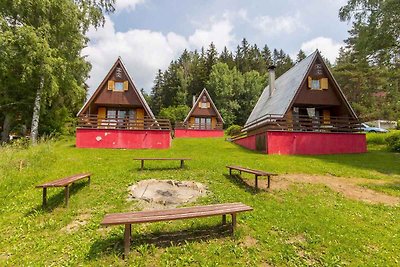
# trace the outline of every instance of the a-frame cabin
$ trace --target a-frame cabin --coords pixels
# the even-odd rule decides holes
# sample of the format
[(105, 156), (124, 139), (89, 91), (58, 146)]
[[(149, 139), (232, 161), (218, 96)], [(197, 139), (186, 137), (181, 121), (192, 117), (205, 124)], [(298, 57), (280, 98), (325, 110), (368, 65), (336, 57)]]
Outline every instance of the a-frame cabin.
[(136, 87), (120, 57), (119, 57), (103, 80), (95, 91), (79, 112), (78, 117), (77, 139), (76, 141), (77, 147), (129, 148), (166, 148), (170, 146), (170, 124), (168, 120), (156, 119), (142, 94)]
[(175, 126), (175, 137), (220, 137), (224, 135), (223, 130), (223, 125), (224, 121), (213, 101), (207, 90), (204, 88), (198, 97), (193, 101), (193, 105), (191, 109), (183, 122), (177, 122)]
[(234, 140), (237, 144), (269, 154), (324, 154), (347, 153), (359, 153), (366, 152), (366, 144), (365, 135), (357, 133), (360, 125), (359, 120), (324, 61), (318, 50), (316, 51), (290, 69), (276, 80), (273, 65), (269, 70), (270, 82), (263, 92), (244, 126), (243, 131), (247, 136)]

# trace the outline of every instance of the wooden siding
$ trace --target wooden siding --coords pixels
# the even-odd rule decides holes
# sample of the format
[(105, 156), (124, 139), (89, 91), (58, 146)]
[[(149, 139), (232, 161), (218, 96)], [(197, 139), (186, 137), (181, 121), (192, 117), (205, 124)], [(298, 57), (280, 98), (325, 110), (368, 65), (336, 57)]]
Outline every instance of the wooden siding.
[[(210, 101), (206, 95), (204, 94), (200, 96), (201, 98), (199, 102), (196, 106), (191, 115), (191, 116), (198, 117), (216, 117), (217, 115), (217, 113), (213, 108), (210, 103)], [(207, 108), (202, 108), (200, 107), (202, 103), (207, 103)], [(203, 99), (203, 95), (204, 97), (206, 99)]]
[[(295, 107), (314, 107), (326, 113), (329, 112), (330, 116), (334, 116), (343, 117), (348, 116), (352, 117), (352, 112), (348, 109), (344, 100), (341, 96), (338, 88), (333, 80), (331, 79), (326, 66), (322, 63), (320, 58), (317, 58), (307, 75), (306, 80), (301, 86), (288, 112), (292, 110)], [(310, 80), (319, 80), (321, 89), (317, 90), (310, 89)], [(320, 67), (316, 68), (318, 64)]]

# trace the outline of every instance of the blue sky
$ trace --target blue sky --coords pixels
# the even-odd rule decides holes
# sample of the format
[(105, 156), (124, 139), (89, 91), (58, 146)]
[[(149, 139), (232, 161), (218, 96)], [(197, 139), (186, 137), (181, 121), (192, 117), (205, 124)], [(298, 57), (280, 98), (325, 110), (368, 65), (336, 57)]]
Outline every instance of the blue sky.
[(179, 56), (185, 48), (192, 50), (207, 46), (212, 41), (220, 51), (225, 45), (233, 51), (244, 36), (251, 44), (256, 43), (260, 48), (267, 44), (271, 50), (275, 48), (282, 49), (293, 57), (301, 48), (308, 54), (318, 48), (328, 58), (332, 61), (336, 58), (339, 48), (344, 45), (343, 40), (347, 38), (350, 24), (338, 21), (338, 9), (345, 4), (345, 0), (240, 0), (117, 0), (115, 13), (106, 16), (106, 23), (104, 27), (96, 30), (91, 28), (87, 35), (90, 39), (88, 47), (83, 50), (83, 55), (87, 55), (88, 59), (92, 64), (91, 76), (87, 82), (90, 88), (90, 93), (94, 91), (118, 56), (121, 56), (137, 87), (150, 92), (153, 80), (158, 69), (165, 70), (171, 61)]

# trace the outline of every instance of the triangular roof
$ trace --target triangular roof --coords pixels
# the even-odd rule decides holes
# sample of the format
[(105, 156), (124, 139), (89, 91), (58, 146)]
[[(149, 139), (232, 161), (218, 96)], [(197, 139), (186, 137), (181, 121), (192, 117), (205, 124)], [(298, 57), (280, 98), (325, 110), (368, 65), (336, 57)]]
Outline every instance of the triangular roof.
[(264, 90), (244, 126), (245, 129), (251, 124), (262, 122), (267, 115), (284, 116), (299, 92), (302, 84), (306, 81), (308, 73), (318, 57), (327, 71), (329, 77), (334, 83), (342, 99), (347, 106), (351, 114), (356, 118), (357, 117), (329, 69), (322, 58), (318, 50), (317, 50), (298, 63), (278, 78), (275, 82), (275, 88), (270, 98), (269, 93), (269, 84)]
[(77, 116), (78, 116), (85, 112), (87, 109), (89, 105), (97, 96), (101, 91), (101, 90), (105, 85), (115, 70), (118, 65), (120, 65), (124, 73), (125, 73), (129, 83), (131, 84), (141, 103), (145, 109), (147, 113), (151, 116), (151, 118), (155, 119), (155, 117), (148, 104), (147, 103), (140, 90), (137, 90), (137, 89), (134, 83), (121, 58), (122, 57), (118, 57), (118, 58), (108, 73), (95, 91), (81, 109), (78, 113)]
[(215, 105), (207, 90), (204, 88), (198, 97), (188, 114), (184, 121), (185, 122), (187, 122), (191, 115), (194, 111), (197, 106), (203, 95), (206, 95), (210, 102), (212, 107), (216, 113), (219, 119), (224, 123), (224, 121), (218, 110)]

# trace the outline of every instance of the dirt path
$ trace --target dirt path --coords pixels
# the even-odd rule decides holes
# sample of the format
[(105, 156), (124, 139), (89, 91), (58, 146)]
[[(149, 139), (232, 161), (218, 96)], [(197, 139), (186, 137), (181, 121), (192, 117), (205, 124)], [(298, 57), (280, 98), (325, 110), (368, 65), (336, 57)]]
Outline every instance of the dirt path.
[[(384, 204), (394, 206), (400, 204), (400, 198), (398, 197), (392, 196), (376, 191), (360, 186), (360, 184), (378, 184), (382, 185), (388, 182), (387, 181), (358, 178), (345, 178), (330, 176), (299, 174), (286, 174), (272, 177), (271, 182), (271, 190), (285, 190), (289, 188), (289, 186), (295, 183), (322, 184), (337, 192), (341, 193), (346, 197), (374, 204)], [(260, 178), (259, 187), (266, 190), (266, 181)], [(250, 180), (246, 181), (253, 186), (254, 181)]]

